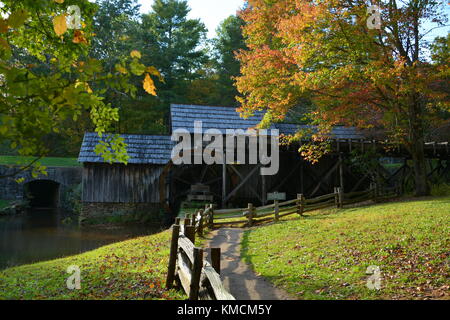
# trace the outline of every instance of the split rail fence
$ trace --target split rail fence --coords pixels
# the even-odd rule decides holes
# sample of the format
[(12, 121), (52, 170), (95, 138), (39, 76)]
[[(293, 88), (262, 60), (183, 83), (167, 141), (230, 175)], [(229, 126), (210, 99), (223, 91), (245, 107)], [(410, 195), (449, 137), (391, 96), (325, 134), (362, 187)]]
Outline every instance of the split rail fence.
[(302, 217), (305, 212), (326, 208), (333, 207), (341, 208), (345, 205), (358, 203), (372, 200), (376, 201), (394, 197), (400, 194), (399, 187), (385, 188), (378, 188), (374, 183), (369, 190), (347, 193), (343, 193), (341, 188), (335, 188), (333, 193), (317, 197), (310, 199), (306, 199), (302, 194), (298, 194), (297, 198), (282, 202), (275, 200), (272, 204), (256, 207), (250, 202), (246, 208), (222, 209), (218, 210), (212, 205), (208, 205), (205, 210), (201, 210), (197, 211), (196, 216), (201, 216), (202, 222), (210, 227), (214, 227), (224, 225), (242, 225), (244, 222), (248, 228), (258, 223), (273, 221), (277, 221), (281, 218), (294, 214), (298, 214)]
[(193, 215), (186, 215), (182, 222), (178, 217), (172, 228), (172, 237), (166, 287), (171, 288), (176, 284), (185, 291), (190, 300), (236, 300), (233, 296), (225, 289), (220, 278), (220, 248), (210, 248), (211, 264), (204, 259), (205, 249), (195, 247), (195, 235), (202, 237), (206, 226), (212, 228), (222, 225), (241, 225), (245, 223), (248, 227), (264, 222), (277, 221), (281, 218), (294, 214), (302, 215), (306, 212), (324, 208), (334, 207), (341, 208), (345, 205), (373, 200), (375, 201), (393, 197), (399, 195), (399, 187), (380, 190), (374, 183), (369, 190), (347, 193), (343, 193), (341, 188), (335, 188), (333, 193), (309, 199), (300, 194), (294, 199), (282, 202), (275, 200), (273, 204), (258, 207), (254, 207), (250, 202), (247, 208), (227, 209), (216, 210), (212, 204), (206, 206), (204, 210), (200, 209)]
[(184, 224), (181, 224), (181, 219), (177, 218), (175, 223), (172, 228), (172, 236), (168, 270), (166, 283), (166, 287), (170, 289), (176, 283), (178, 287), (183, 289), (188, 296), (190, 300), (236, 300), (224, 287), (220, 278), (220, 265), (221, 253), (220, 248), (212, 248), (210, 253), (211, 263), (204, 259), (205, 250), (203, 248), (195, 247), (195, 240), (196, 234), (203, 235), (203, 218), (209, 215), (209, 209), (204, 210), (200, 210), (194, 217), (188, 216), (183, 220)]

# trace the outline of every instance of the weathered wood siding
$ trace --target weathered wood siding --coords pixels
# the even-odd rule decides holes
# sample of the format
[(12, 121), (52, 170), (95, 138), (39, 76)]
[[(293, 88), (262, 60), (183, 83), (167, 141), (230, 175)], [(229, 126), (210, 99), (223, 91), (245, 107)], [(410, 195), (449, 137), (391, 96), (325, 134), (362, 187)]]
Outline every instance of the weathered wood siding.
[(119, 203), (160, 203), (159, 180), (164, 167), (160, 165), (135, 165), (131, 164), (127, 165), (113, 164), (114, 165), (95, 163), (85, 163), (83, 170), (83, 187), (82, 202)]

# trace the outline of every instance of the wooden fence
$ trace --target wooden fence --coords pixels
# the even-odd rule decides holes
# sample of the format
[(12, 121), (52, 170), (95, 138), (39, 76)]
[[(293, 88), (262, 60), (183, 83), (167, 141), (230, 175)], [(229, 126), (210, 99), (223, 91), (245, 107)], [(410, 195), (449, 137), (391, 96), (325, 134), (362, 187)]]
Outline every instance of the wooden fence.
[(200, 210), (193, 216), (187, 216), (181, 225), (181, 219), (177, 218), (175, 225), (172, 228), (172, 236), (169, 261), (168, 271), (166, 283), (166, 288), (172, 288), (175, 283), (186, 292), (190, 300), (236, 300), (224, 287), (220, 278), (220, 248), (211, 248), (211, 264), (204, 259), (204, 249), (195, 247), (195, 235), (203, 235), (203, 224), (204, 218), (210, 216), (210, 209)]
[(256, 223), (260, 223), (270, 221), (278, 221), (280, 218), (294, 214), (298, 214), (301, 216), (306, 212), (325, 208), (334, 207), (341, 208), (345, 205), (373, 200), (375, 201), (396, 196), (400, 193), (398, 187), (379, 189), (374, 183), (369, 190), (347, 193), (343, 193), (341, 188), (335, 188), (333, 193), (316, 197), (311, 199), (307, 199), (300, 193), (296, 199), (280, 202), (276, 200), (271, 204), (255, 208), (251, 202), (247, 208), (226, 209), (216, 210), (213, 205), (208, 205), (205, 210), (201, 210), (202, 219), (202, 223), (207, 223), (209, 227), (213, 227), (223, 225), (242, 225), (244, 222), (249, 228)]

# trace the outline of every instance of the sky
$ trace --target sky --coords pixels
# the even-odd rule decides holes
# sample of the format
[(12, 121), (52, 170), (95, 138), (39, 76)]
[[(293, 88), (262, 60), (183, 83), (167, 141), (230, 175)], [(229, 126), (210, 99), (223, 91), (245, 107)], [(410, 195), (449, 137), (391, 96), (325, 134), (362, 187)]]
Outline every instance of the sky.
[[(235, 14), (237, 10), (241, 8), (244, 3), (244, 0), (187, 0), (191, 10), (188, 18), (199, 18), (206, 26), (208, 30), (208, 37), (212, 38), (216, 35), (215, 31), (219, 24), (229, 16)], [(152, 0), (139, 0), (141, 7), (141, 12), (145, 14), (149, 12), (154, 1)]]

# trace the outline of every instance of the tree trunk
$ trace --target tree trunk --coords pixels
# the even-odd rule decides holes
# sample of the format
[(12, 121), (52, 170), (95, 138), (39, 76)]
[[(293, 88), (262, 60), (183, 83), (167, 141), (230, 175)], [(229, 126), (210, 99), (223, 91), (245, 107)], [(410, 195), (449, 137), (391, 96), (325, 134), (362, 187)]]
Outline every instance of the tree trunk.
[(424, 136), (422, 114), (422, 109), (416, 95), (410, 107), (410, 138), (411, 152), (415, 176), (415, 196), (419, 197), (430, 195), (430, 188), (428, 184), (427, 177), (426, 163), (424, 147)]

